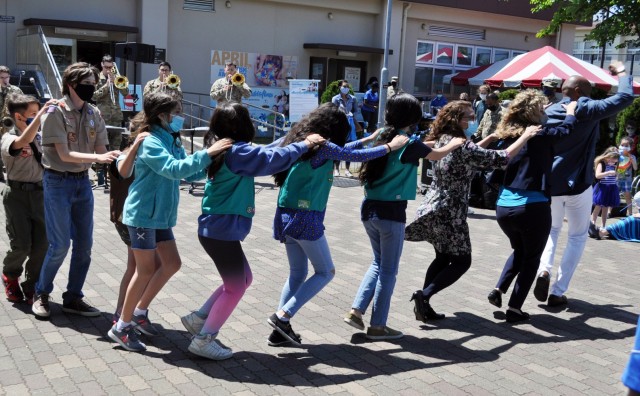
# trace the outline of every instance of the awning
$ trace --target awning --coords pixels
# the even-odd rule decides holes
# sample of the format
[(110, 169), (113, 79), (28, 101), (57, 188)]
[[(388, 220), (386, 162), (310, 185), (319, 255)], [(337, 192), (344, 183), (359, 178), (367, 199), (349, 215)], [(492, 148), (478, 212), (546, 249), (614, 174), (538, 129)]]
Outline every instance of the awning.
[(48, 19), (30, 18), (24, 20), (23, 23), (26, 26), (36, 26), (36, 25), (52, 27), (59, 27), (77, 29), (79, 29), (119, 32), (130, 33), (139, 33), (138, 27), (133, 26), (115, 25), (81, 21), (60, 20)]
[[(304, 43), (303, 46), (304, 49), (321, 49), (352, 52), (359, 53), (384, 54), (384, 48), (371, 47), (363, 46), (358, 46), (338, 44), (326, 43)], [(389, 51), (389, 55), (393, 55), (393, 51), (391, 48)]]

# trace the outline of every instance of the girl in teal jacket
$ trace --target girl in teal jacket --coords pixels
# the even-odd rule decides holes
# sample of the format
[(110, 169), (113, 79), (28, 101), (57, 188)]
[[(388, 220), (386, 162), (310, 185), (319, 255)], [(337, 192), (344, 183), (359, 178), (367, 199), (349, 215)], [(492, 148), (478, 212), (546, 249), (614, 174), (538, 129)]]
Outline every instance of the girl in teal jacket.
[[(181, 263), (172, 230), (176, 223), (179, 197), (179, 184), (181, 179), (193, 180), (204, 177), (204, 169), (212, 163), (212, 157), (231, 147), (232, 141), (228, 139), (220, 140), (207, 149), (187, 157), (181, 144), (179, 135), (184, 119), (181, 115), (181, 104), (165, 93), (154, 93), (145, 97), (143, 106), (145, 117), (140, 129), (141, 132), (150, 132), (138, 151), (138, 157), (135, 162), (135, 179), (130, 188), (124, 207), (123, 223), (129, 227), (132, 248), (136, 262), (136, 271), (127, 291), (120, 319), (108, 332), (109, 337), (128, 351), (142, 351), (147, 348), (137, 337), (134, 328), (147, 335), (158, 335), (157, 331), (148, 320), (148, 306), (152, 300), (172, 276), (179, 270)], [(156, 270), (155, 261), (156, 251), (162, 263)]]

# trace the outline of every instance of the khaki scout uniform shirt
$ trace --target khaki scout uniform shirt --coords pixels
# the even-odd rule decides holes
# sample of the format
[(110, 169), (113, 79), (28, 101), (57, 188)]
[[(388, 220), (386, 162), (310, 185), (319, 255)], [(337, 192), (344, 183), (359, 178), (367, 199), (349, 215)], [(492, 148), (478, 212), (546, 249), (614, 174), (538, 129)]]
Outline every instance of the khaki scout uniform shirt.
[[(37, 161), (30, 145), (28, 144), (21, 148), (13, 149), (11, 147), (12, 143), (22, 134), (16, 127), (12, 127), (6, 134), (2, 136), (0, 147), (2, 158), (5, 164), (7, 171), (7, 179), (13, 181), (34, 183), (41, 182), (43, 177), (43, 168)], [(35, 134), (33, 142), (37, 149), (42, 153), (41, 138), (41, 134)]]
[(42, 138), (43, 154), (42, 161), (44, 168), (64, 172), (81, 172), (90, 168), (91, 163), (74, 163), (61, 161), (54, 144), (67, 144), (70, 151), (85, 153), (96, 153), (96, 147), (105, 147), (108, 143), (107, 133), (104, 122), (101, 117), (97, 108), (87, 102), (80, 111), (73, 107), (70, 97), (66, 96), (55, 106), (50, 106), (47, 112), (42, 118)]
[(168, 94), (178, 101), (182, 101), (183, 97), (183, 94), (180, 87), (173, 89), (167, 87), (163, 87), (162, 83), (159, 79), (155, 79), (148, 82), (145, 86), (143, 92), (143, 97), (150, 93), (157, 92), (163, 92)]
[(233, 102), (241, 103), (243, 97), (248, 98), (251, 96), (252, 92), (249, 86), (245, 82), (241, 87), (233, 85), (227, 90), (223, 89), (230, 84), (229, 83), (225, 76), (215, 81), (212, 86), (210, 91), (210, 95), (212, 99), (217, 101), (217, 104), (222, 104), (228, 101)]
[(108, 79), (103, 73), (99, 73), (99, 79), (98, 86), (92, 98), (95, 101), (97, 106), (106, 125), (119, 127), (122, 125), (123, 115), (120, 106), (119, 96), (121, 93), (124, 97), (129, 94), (129, 89), (127, 88), (120, 90), (113, 86), (113, 99), (112, 101), (110, 86)]

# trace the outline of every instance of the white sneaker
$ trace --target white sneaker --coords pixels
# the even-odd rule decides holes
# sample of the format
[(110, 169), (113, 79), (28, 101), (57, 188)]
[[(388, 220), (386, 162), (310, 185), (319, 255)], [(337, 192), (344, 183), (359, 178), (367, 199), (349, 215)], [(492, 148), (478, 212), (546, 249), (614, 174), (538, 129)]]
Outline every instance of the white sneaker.
[(214, 360), (224, 360), (232, 357), (233, 353), (231, 349), (225, 348), (216, 342), (215, 336), (208, 334), (207, 335), (201, 336), (197, 335), (193, 337), (188, 349), (192, 353), (196, 355)]
[(352, 173), (348, 170), (345, 171), (345, 176), (348, 177), (353, 177)]
[(335, 169), (333, 175), (336, 176), (340, 176), (339, 170)]
[(192, 312), (189, 314), (181, 317), (181, 321), (184, 326), (190, 334), (195, 335), (199, 334), (202, 329), (204, 325), (206, 320), (197, 315), (196, 312)]

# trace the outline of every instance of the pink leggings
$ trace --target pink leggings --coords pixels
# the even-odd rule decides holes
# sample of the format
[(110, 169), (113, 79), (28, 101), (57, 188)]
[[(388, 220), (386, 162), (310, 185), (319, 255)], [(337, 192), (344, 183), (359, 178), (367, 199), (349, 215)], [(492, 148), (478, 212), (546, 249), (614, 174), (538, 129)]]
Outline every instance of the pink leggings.
[(217, 288), (199, 310), (199, 314), (206, 315), (207, 319), (200, 334), (216, 334), (231, 314), (252, 282), (252, 272), (242, 249), (240, 241), (223, 241), (199, 236), (199, 240), (204, 249), (214, 262), (224, 284)]

